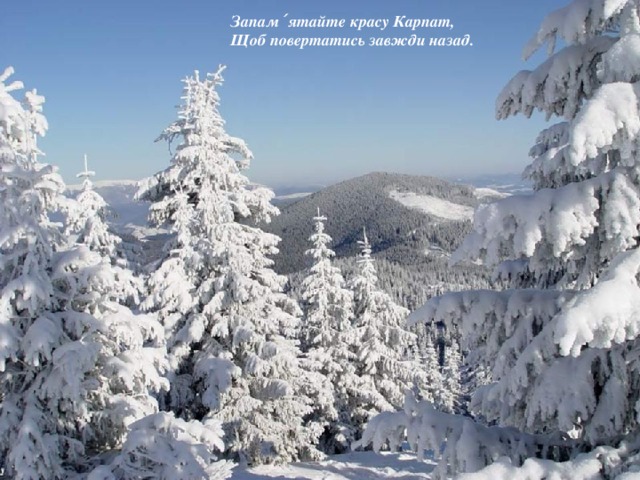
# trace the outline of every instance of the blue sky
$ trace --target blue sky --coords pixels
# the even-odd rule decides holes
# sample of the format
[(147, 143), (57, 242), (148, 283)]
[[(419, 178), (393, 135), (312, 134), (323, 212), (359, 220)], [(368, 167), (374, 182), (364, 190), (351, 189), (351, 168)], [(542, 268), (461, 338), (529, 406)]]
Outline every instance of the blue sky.
[[(0, 66), (14, 65), (17, 78), (46, 96), (45, 112), (51, 128), (41, 143), (48, 162), (58, 165), (66, 181), (72, 184), (86, 151), (99, 179), (142, 178), (168, 166), (170, 156), (166, 145), (153, 140), (175, 117), (181, 93), (181, 79), (195, 70), (213, 71), (219, 63), (227, 64), (220, 108), (230, 134), (244, 138), (256, 156), (248, 173), (253, 180), (275, 186), (309, 183), (327, 183), (374, 171), (383, 171), (448, 176), (521, 171), (528, 161), (527, 152), (544, 120), (517, 118), (499, 122), (494, 119), (495, 97), (517, 70), (534, 67), (542, 55), (523, 63), (520, 52), (545, 15), (562, 4), (556, 1), (458, 0), (278, 0), (90, 1), (82, 0), (51, 2), (23, 0), (5, 4), (0, 22)], [(232, 34), (240, 32), (229, 27), (233, 15), (249, 18), (281, 18), (287, 12), (290, 18), (391, 18), (400, 15), (418, 18), (451, 18), (454, 31), (425, 30), (423, 36), (471, 35), (473, 48), (425, 47), (297, 48), (268, 46), (247, 48), (229, 46)], [(399, 36), (398, 29), (355, 31), (351, 29), (324, 31), (286, 29), (282, 20), (280, 29), (263, 32), (273, 36)]]

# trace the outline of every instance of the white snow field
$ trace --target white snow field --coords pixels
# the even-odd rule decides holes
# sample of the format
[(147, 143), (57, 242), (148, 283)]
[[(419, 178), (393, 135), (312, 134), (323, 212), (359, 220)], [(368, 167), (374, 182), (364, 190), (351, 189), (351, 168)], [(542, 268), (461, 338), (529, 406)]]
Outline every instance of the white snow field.
[(278, 466), (266, 465), (248, 469), (236, 467), (230, 480), (258, 480), (273, 479), (320, 480), (366, 480), (389, 479), (418, 480), (431, 478), (431, 472), (434, 467), (433, 463), (417, 460), (415, 455), (406, 453), (379, 453), (369, 452), (354, 452), (346, 454), (333, 456), (323, 462), (296, 463)]
[(481, 187), (475, 189), (474, 193), (476, 197), (481, 200), (486, 199), (492, 200), (509, 197), (509, 193), (501, 192), (492, 188), (485, 187)]
[(407, 207), (419, 210), (425, 213), (441, 218), (451, 220), (470, 220), (473, 216), (474, 208), (470, 206), (461, 205), (429, 195), (420, 195), (413, 192), (399, 192), (392, 189), (389, 193), (389, 197)]
[(278, 195), (274, 197), (274, 200), (283, 201), (300, 199), (310, 195), (315, 192), (299, 192), (295, 193), (282, 195)]

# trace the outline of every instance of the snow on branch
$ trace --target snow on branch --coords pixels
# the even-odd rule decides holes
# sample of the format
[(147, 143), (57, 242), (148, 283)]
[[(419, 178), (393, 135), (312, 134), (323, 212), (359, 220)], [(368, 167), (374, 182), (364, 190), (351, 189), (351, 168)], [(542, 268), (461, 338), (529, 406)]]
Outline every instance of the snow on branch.
[(455, 478), (459, 480), (509, 480), (516, 479), (539, 480), (560, 479), (583, 480), (600, 480), (604, 478), (620, 480), (632, 480), (638, 477), (640, 470), (638, 463), (638, 451), (639, 443), (637, 438), (633, 438), (621, 442), (617, 448), (605, 446), (597, 448), (587, 453), (581, 453), (571, 460), (560, 462), (536, 458), (529, 458), (521, 465), (515, 464), (507, 457), (502, 458), (490, 465), (476, 472), (462, 474)]
[(569, 119), (574, 117), (584, 99), (589, 98), (601, 84), (596, 74), (596, 65), (603, 53), (607, 52), (617, 40), (610, 37), (600, 36), (589, 40), (585, 44), (569, 46), (552, 56), (533, 71), (523, 71), (517, 74), (505, 87), (496, 101), (496, 117), (501, 120), (521, 112), (529, 118), (534, 110), (545, 112), (548, 120), (552, 115), (564, 116)]
[(194, 480), (206, 478), (212, 480), (222, 480), (230, 477), (233, 465), (230, 461), (219, 460), (216, 452), (225, 449), (221, 439), (223, 432), (219, 423), (214, 421), (202, 423), (196, 420), (186, 421), (175, 417), (170, 413), (160, 412), (146, 417), (131, 425), (129, 433), (120, 453), (116, 456), (111, 465), (98, 467), (89, 475), (88, 480), (123, 480), (143, 478), (152, 479), (174, 479)]
[[(411, 326), (420, 323), (437, 323), (441, 322), (449, 328), (454, 328), (461, 333), (461, 347), (465, 350), (473, 349), (481, 344), (498, 351), (505, 339), (513, 335), (515, 330), (528, 321), (530, 329), (533, 323), (542, 324), (548, 322), (559, 310), (562, 304), (574, 294), (569, 291), (547, 291), (530, 289), (498, 291), (484, 290), (454, 292), (433, 298), (410, 315), (406, 320)], [(528, 336), (533, 337), (533, 330)]]
[(596, 196), (596, 189), (600, 183), (599, 179), (570, 185), (557, 189), (544, 189), (536, 192), (533, 199), (529, 197), (515, 196), (482, 206), (475, 211), (473, 230), (452, 258), (456, 262), (466, 257), (473, 258), (482, 258), (491, 265), (497, 264), (502, 258), (503, 248), (508, 248), (508, 258), (533, 257), (540, 244), (550, 244), (553, 248), (552, 252), (557, 258), (569, 247), (584, 244), (585, 238), (592, 234), (598, 223), (596, 215), (599, 206)]
[(457, 480), (511, 480), (516, 479), (539, 480), (559, 479), (574, 480), (600, 480), (604, 478), (622, 480), (636, 478), (639, 471), (638, 462), (639, 439), (633, 436), (617, 442), (617, 447), (601, 446), (590, 450), (588, 446), (579, 441), (552, 435), (534, 435), (523, 433), (517, 429), (483, 425), (468, 417), (440, 412), (427, 401), (418, 401), (408, 394), (403, 411), (379, 413), (368, 423), (361, 439), (352, 445), (353, 450), (371, 445), (376, 452), (386, 449), (396, 451), (407, 443), (420, 459), (433, 455), (438, 464), (432, 474), (435, 480), (449, 479), (453, 474)]
[(351, 446), (355, 449), (371, 445), (376, 452), (388, 447), (392, 450), (397, 450), (406, 440), (421, 460), (427, 455), (432, 454), (439, 463), (433, 473), (435, 479), (444, 479), (455, 473), (464, 472), (475, 472), (501, 458), (506, 457), (520, 465), (525, 458), (534, 456), (540, 447), (540, 439), (520, 432), (511, 428), (487, 427), (474, 422), (471, 418), (437, 411), (430, 402), (422, 401), (418, 402), (412, 395), (407, 395), (404, 411), (384, 412), (376, 416), (368, 423), (361, 439)]
[(603, 83), (624, 82), (629, 82), (633, 83), (640, 80), (640, 35), (633, 33), (622, 37), (601, 57), (601, 61), (598, 67), (598, 76)]
[(577, 165), (588, 158), (594, 158), (600, 154), (615, 150), (619, 151), (623, 165), (635, 166), (638, 149), (637, 144), (640, 131), (640, 104), (639, 100), (640, 92), (640, 83), (611, 83), (601, 87), (592, 98), (584, 105), (571, 128), (570, 139), (570, 157), (573, 165)]
[(473, 230), (453, 256), (451, 260), (481, 259), (490, 265), (497, 265), (501, 260), (528, 258), (528, 268), (532, 274), (549, 272), (550, 262), (569, 275), (578, 276), (580, 267), (594, 251), (587, 248), (595, 245), (599, 263), (604, 264), (612, 259), (616, 252), (636, 246), (637, 227), (640, 223), (640, 193), (634, 180), (635, 174), (631, 169), (617, 168), (610, 172), (578, 183), (571, 183), (556, 189), (541, 189), (532, 196), (513, 196), (481, 207), (475, 212)]
[(595, 157), (587, 159), (575, 166), (571, 157), (570, 140), (570, 122), (560, 122), (542, 131), (536, 140), (536, 144), (529, 150), (529, 156), (533, 158), (532, 163), (524, 169), (523, 177), (530, 179), (533, 183), (534, 190), (539, 190), (545, 188), (553, 188), (590, 179), (600, 173), (609, 171), (617, 165), (615, 161), (615, 155), (600, 154)]
[[(532, 357), (544, 354), (544, 358), (553, 358), (557, 353), (557, 348), (551, 341), (546, 344), (542, 342), (549, 334), (544, 330), (566, 301), (575, 294), (569, 291), (547, 291), (527, 289), (521, 290), (456, 292), (434, 298), (409, 316), (408, 321), (412, 325), (421, 322), (443, 323), (448, 328), (452, 328), (461, 333), (461, 347), (470, 353), (466, 360), (468, 364), (476, 364), (492, 369), (491, 376), (496, 381), (474, 392), (471, 407), (476, 412), (480, 407), (488, 418), (496, 418), (503, 414), (512, 420), (515, 425), (525, 425), (528, 417), (527, 404), (516, 409), (513, 403), (502, 403), (505, 396), (513, 393), (518, 402), (529, 386), (526, 381), (529, 369), (543, 371), (539, 364), (530, 365)], [(532, 343), (534, 348), (527, 350)], [(532, 401), (531, 408), (536, 407)]]
[(594, 287), (588, 291), (579, 293), (569, 301), (558, 318), (554, 336), (555, 342), (559, 344), (562, 355), (578, 356), (585, 345), (595, 348), (610, 348), (613, 343), (619, 344), (637, 338), (640, 334), (640, 288), (636, 277), (640, 271), (640, 248), (619, 255)]
[(463, 348), (472, 350), (474, 356), (492, 367), (493, 383), (478, 390), (473, 397), (471, 407), (472, 411), (482, 411), (487, 420), (497, 420), (527, 431), (539, 432), (556, 427), (566, 433), (578, 428), (583, 440), (596, 445), (601, 438), (614, 438), (629, 431), (637, 422), (626, 413), (638, 396), (633, 378), (637, 373), (638, 346), (634, 346), (640, 330), (640, 288), (636, 277), (640, 269), (640, 250), (634, 249), (617, 255), (594, 287), (582, 291), (532, 290), (480, 291), (452, 293), (431, 300), (408, 318), (409, 323), (441, 322), (449, 326), (456, 326), (461, 333)]
[(574, 0), (570, 4), (551, 13), (544, 19), (538, 31), (525, 47), (522, 56), (527, 59), (547, 42), (549, 54), (553, 53), (558, 38), (569, 44), (584, 44), (588, 39), (607, 31), (611, 28), (616, 16), (620, 14), (626, 5), (633, 4), (633, 0)]

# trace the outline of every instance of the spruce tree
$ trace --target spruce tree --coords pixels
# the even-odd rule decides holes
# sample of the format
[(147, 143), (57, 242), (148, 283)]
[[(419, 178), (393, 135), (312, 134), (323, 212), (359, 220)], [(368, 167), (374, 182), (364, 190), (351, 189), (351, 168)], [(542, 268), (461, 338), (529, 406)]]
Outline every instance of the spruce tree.
[(350, 421), (350, 387), (355, 381), (355, 357), (350, 347), (353, 336), (353, 293), (346, 288), (345, 281), (339, 268), (333, 266), (331, 260), (336, 255), (329, 247), (333, 239), (325, 232), (324, 223), (327, 219), (318, 212), (313, 219), (316, 231), (308, 238), (313, 247), (305, 252), (312, 258), (313, 263), (302, 283), (301, 295), (304, 314), (301, 332), (302, 347), (310, 370), (319, 374), (318, 382), (322, 382), (317, 396), (318, 400), (325, 400), (314, 405), (314, 419), (325, 428), (320, 443), (322, 450), (328, 453), (338, 453), (347, 450), (355, 434)]
[(359, 270), (349, 283), (354, 295), (354, 327), (350, 343), (355, 355), (355, 373), (359, 380), (355, 386), (359, 399), (353, 406), (352, 417), (359, 433), (364, 425), (375, 413), (402, 407), (405, 393), (413, 388), (416, 383), (425, 383), (424, 372), (414, 356), (415, 335), (405, 328), (405, 319), (409, 313), (407, 309), (396, 304), (391, 297), (377, 286), (377, 275), (370, 245), (365, 230), (363, 240), (358, 242), (361, 248), (361, 252), (358, 262)]
[(443, 390), (444, 394), (438, 406), (440, 410), (451, 413), (461, 413), (463, 405), (461, 379), (461, 366), (462, 360), (458, 344), (454, 339), (450, 339), (449, 344), (445, 346), (444, 359), (444, 363), (441, 370), (442, 374)]
[(72, 237), (78, 243), (86, 246), (92, 251), (109, 260), (112, 266), (112, 271), (116, 278), (116, 287), (118, 291), (118, 298), (123, 302), (131, 306), (138, 306), (140, 299), (140, 293), (143, 288), (142, 281), (131, 271), (131, 266), (126, 257), (121, 238), (112, 232), (107, 223), (106, 218), (109, 212), (109, 206), (101, 195), (93, 189), (93, 185), (90, 178), (95, 176), (95, 172), (88, 169), (87, 155), (84, 155), (84, 170), (76, 175), (82, 179), (82, 189), (73, 201), (65, 202), (65, 235)]
[(158, 173), (142, 187), (138, 197), (152, 201), (151, 218), (153, 223), (168, 226), (174, 235), (149, 282), (150, 294), (143, 305), (148, 310), (157, 312), (165, 325), (170, 353), (172, 390), (166, 406), (185, 419), (205, 420), (215, 418), (223, 422), (228, 454), (250, 463), (288, 461), (316, 454), (314, 444), (320, 432), (304, 425), (304, 418), (311, 413), (311, 399), (304, 394), (306, 378), (300, 367), (298, 345), (299, 307), (283, 293), (285, 279), (273, 271), (270, 256), (277, 252), (278, 237), (264, 232), (257, 226), (279, 212), (270, 202), (273, 193), (266, 188), (253, 186), (242, 172), (248, 167), (252, 156), (245, 142), (226, 133), (223, 120), (218, 110), (219, 98), (216, 88), (222, 84), (223, 67), (201, 79), (198, 72), (184, 80), (184, 94), (178, 117), (160, 136), (162, 140), (179, 142), (168, 168)]
[(434, 339), (429, 336), (426, 340), (426, 344), (421, 348), (422, 352), (419, 358), (424, 371), (424, 375), (421, 382), (416, 382), (413, 391), (419, 399), (428, 401), (438, 408), (443, 408), (449, 393), (446, 391), (445, 382), (438, 359), (438, 353), (435, 347)]
[(309, 239), (314, 247), (304, 252), (313, 259), (313, 264), (302, 284), (302, 301), (305, 308), (304, 327), (302, 335), (303, 347), (306, 351), (313, 349), (326, 349), (335, 344), (336, 334), (349, 329), (352, 323), (353, 311), (353, 293), (345, 288), (345, 281), (339, 269), (331, 264), (331, 260), (335, 255), (329, 246), (332, 241), (331, 237), (325, 233), (324, 223), (327, 219), (318, 212), (318, 216), (314, 217), (315, 231)]
[(0, 334), (2, 341), (0, 352), (0, 471), (15, 479), (65, 478), (87, 468), (94, 456), (121, 445), (129, 424), (158, 409), (152, 394), (168, 386), (159, 374), (164, 356), (160, 326), (152, 317), (136, 316), (119, 302), (114, 289), (116, 280), (109, 262), (83, 245), (71, 245), (48, 216), (64, 204), (64, 183), (53, 167), (40, 163), (37, 138), (46, 132), (47, 122), (42, 113), (43, 98), (35, 90), (27, 93), (22, 104), (11, 94), (22, 87), (21, 82), (5, 83), (13, 72), (9, 67), (0, 77), (0, 307)]
[[(640, 231), (640, 184), (638, 138), (640, 131), (640, 24), (638, 0), (575, 0), (548, 16), (524, 51), (527, 58), (546, 43), (550, 57), (533, 71), (521, 71), (508, 83), (497, 100), (498, 119), (518, 114), (529, 116), (536, 111), (560, 120), (542, 131), (530, 153), (533, 160), (524, 173), (534, 184), (533, 195), (510, 197), (477, 209), (473, 229), (454, 258), (480, 260), (493, 267), (510, 288), (502, 291), (474, 291), (448, 294), (432, 300), (412, 315), (414, 320), (441, 321), (460, 329), (463, 348), (481, 365), (491, 368), (491, 383), (478, 389), (470, 406), (481, 422), (474, 424), (451, 417), (438, 417), (422, 407), (412, 408), (402, 422), (417, 426), (409, 435), (438, 443), (447, 440), (445, 472), (474, 471), (503, 458), (480, 473), (464, 478), (557, 478), (592, 479), (635, 478), (640, 468), (640, 284)], [(448, 428), (418, 428), (418, 424), (434, 425), (438, 422)], [(509, 428), (486, 428), (484, 422)]]
[[(487, 361), (492, 367), (493, 384), (480, 390), (473, 403), (487, 418), (531, 433), (554, 432), (575, 436), (589, 448), (616, 443), (615, 439), (638, 431), (638, 417), (635, 409), (640, 399), (635, 361), (638, 317), (636, 311), (638, 260), (638, 226), (640, 222), (640, 195), (636, 143), (639, 106), (636, 90), (639, 70), (634, 60), (640, 35), (637, 0), (576, 1), (548, 16), (524, 52), (527, 57), (547, 42), (551, 56), (533, 71), (522, 71), (509, 82), (497, 100), (497, 117), (504, 118), (521, 113), (529, 117), (536, 110), (561, 120), (540, 133), (530, 153), (533, 160), (524, 173), (535, 184), (533, 196), (508, 198), (479, 209), (474, 220), (474, 228), (456, 257), (479, 258), (496, 267), (513, 289), (503, 292), (477, 293), (460, 306), (468, 348), (481, 348)], [(484, 315), (486, 326), (479, 329), (470, 327)], [(566, 44), (554, 52), (558, 40)], [(488, 301), (493, 303), (492, 312), (485, 309)]]

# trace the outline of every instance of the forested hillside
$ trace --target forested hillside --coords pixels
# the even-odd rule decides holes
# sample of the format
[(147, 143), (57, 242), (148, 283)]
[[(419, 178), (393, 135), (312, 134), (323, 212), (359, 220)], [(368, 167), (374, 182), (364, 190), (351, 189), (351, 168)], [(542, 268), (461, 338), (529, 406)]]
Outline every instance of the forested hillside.
[(453, 251), (470, 229), (470, 222), (445, 219), (413, 209), (408, 208), (390, 197), (390, 192), (409, 192), (436, 197), (460, 205), (474, 207), (479, 204), (472, 187), (454, 184), (434, 177), (405, 175), (386, 173), (372, 173), (367, 175), (342, 182), (319, 191), (283, 208), (282, 213), (263, 228), (282, 237), (279, 248), (281, 252), (275, 257), (277, 270), (282, 273), (296, 272), (306, 267), (304, 252), (307, 248), (306, 241), (312, 231), (311, 219), (318, 210), (328, 218), (326, 227), (335, 241), (333, 247), (338, 257), (354, 256), (357, 252), (356, 242), (365, 227), (375, 256), (405, 265), (413, 265), (423, 262), (426, 249), (432, 251), (442, 249), (445, 253)]

